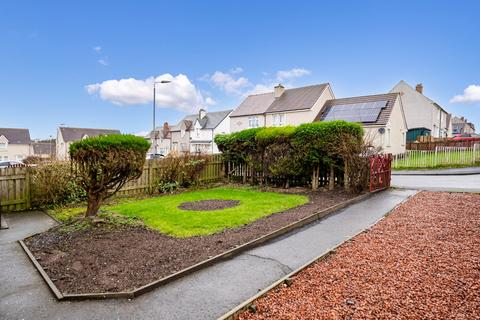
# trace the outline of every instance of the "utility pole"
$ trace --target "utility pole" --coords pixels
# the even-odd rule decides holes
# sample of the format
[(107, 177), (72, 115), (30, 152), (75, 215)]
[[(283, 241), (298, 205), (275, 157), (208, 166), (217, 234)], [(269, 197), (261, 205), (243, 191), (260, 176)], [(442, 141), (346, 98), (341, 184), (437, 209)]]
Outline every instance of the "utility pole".
[(156, 109), (156, 84), (166, 84), (172, 82), (169, 80), (162, 80), (160, 81), (154, 81), (153, 92), (153, 118), (152, 137), (154, 150), (154, 154), (156, 154), (158, 153), (157, 148), (157, 143), (156, 124), (156, 118), (155, 120), (156, 114), (155, 115)]

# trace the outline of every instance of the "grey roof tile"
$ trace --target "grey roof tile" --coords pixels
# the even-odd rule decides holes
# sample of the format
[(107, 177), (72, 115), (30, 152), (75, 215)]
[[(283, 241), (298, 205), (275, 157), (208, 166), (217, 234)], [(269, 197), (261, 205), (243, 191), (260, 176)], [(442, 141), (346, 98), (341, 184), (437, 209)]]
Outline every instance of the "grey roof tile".
[(0, 128), (0, 136), (5, 136), (8, 141), (9, 144), (30, 144), (31, 142), (29, 131), (29, 129), (17, 128)]
[(95, 137), (101, 135), (116, 134), (120, 134), (120, 130), (108, 129), (83, 128), (60, 127), (61, 134), (65, 142), (75, 141), (81, 139), (85, 136), (91, 137)]

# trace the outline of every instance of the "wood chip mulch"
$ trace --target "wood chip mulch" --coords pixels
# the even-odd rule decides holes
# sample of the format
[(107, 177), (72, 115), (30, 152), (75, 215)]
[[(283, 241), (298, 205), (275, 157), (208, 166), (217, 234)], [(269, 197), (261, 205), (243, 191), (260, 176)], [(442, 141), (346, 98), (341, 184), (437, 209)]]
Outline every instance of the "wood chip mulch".
[(343, 245), (333, 254), (315, 263), (294, 277), (290, 287), (283, 285), (272, 290), (265, 296), (255, 301), (251, 308), (240, 315), (239, 319), (480, 319), (480, 194), (470, 194), (422, 192), (402, 205), (370, 230), (359, 235)]

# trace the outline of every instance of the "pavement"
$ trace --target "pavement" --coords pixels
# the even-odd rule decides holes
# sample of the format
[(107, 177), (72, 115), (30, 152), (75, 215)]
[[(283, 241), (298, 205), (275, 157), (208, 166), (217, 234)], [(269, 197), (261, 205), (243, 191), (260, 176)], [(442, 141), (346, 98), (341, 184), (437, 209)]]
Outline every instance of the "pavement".
[(476, 167), (454, 168), (439, 169), (417, 170), (393, 170), (391, 175), (449, 175), (465, 175), (480, 174), (480, 167)]
[(10, 229), (0, 231), (0, 319), (216, 319), (256, 293), (292, 271), (360, 232), (369, 228), (396, 206), (417, 191), (405, 190), (390, 189), (376, 194), (361, 202), (350, 206), (333, 215), (304, 227), (230, 259), (199, 271), (131, 300), (57, 301), (54, 297), (16, 241), (47, 229), (56, 223), (44, 214), (38, 212), (11, 214), (5, 216)]
[(473, 174), (467, 175), (463, 175), (392, 175), (391, 183), (392, 187), (410, 189), (437, 191), (460, 192), (471, 192), (480, 193), (480, 174)]

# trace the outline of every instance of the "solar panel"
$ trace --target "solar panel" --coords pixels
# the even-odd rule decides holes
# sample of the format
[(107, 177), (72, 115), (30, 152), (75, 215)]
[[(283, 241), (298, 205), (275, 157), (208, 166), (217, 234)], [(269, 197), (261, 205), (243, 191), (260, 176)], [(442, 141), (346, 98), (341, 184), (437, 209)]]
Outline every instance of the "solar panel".
[(374, 102), (367, 102), (363, 103), (347, 104), (331, 106), (324, 117), (323, 121), (338, 120), (342, 120), (350, 122), (375, 122), (378, 118), (381, 111), (386, 105), (388, 101), (376, 101)]

